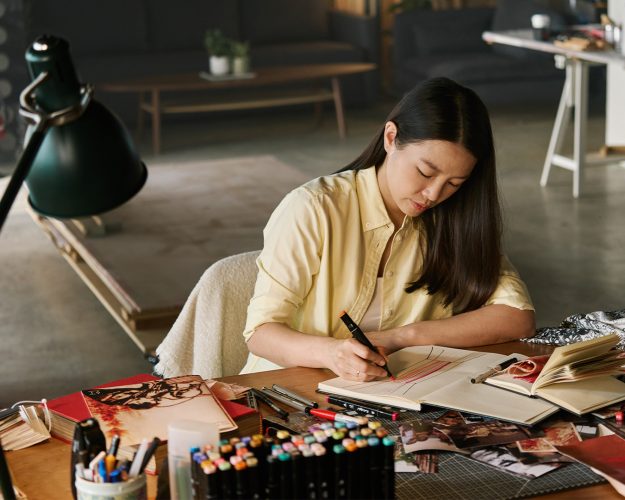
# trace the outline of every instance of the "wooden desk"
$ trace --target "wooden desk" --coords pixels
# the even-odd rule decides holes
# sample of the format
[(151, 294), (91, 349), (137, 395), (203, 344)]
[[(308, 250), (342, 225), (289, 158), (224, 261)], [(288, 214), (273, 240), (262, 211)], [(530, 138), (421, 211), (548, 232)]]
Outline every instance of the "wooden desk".
[[(315, 103), (318, 117), (320, 112), (320, 104), (325, 101), (334, 101), (339, 137), (343, 139), (346, 135), (346, 128), (339, 77), (372, 71), (377, 67), (373, 63), (338, 63), (294, 66), (279, 66), (256, 69), (254, 78), (214, 80), (203, 79), (196, 73), (157, 76), (114, 82), (109, 82), (98, 85), (98, 90), (110, 92), (137, 92), (139, 96), (138, 125), (140, 134), (142, 129), (144, 112), (152, 116), (152, 138), (154, 154), (159, 154), (161, 147), (161, 115), (169, 113), (192, 113), (265, 108), (298, 104)], [(178, 92), (217, 91), (230, 89), (251, 90), (252, 94), (245, 96), (238, 94), (231, 99), (224, 99), (220, 93), (218, 99), (209, 100), (205, 97), (201, 100), (193, 96), (186, 102), (179, 99), (169, 101), (161, 99), (164, 92)], [(316, 84), (314, 88), (288, 90), (284, 90), (282, 85), (303, 84)], [(279, 86), (277, 92), (265, 93), (266, 88)], [(328, 81), (332, 84), (330, 89), (317, 85)]]
[[(588, 66), (596, 64), (625, 66), (625, 56), (611, 49), (600, 51), (583, 51), (560, 47), (551, 42), (534, 40), (532, 30), (511, 30), (507, 31), (495, 32), (485, 31), (481, 37), (488, 43), (494, 43), (554, 54), (557, 67), (566, 69), (566, 77), (540, 181), (541, 186), (546, 186), (552, 165), (569, 170), (573, 172), (573, 197), (579, 197), (584, 168), (588, 164), (598, 164), (615, 163), (623, 158), (597, 157), (588, 158), (586, 145), (588, 102)], [(572, 158), (559, 153), (572, 113), (574, 121), (573, 145), (574, 149)]]
[[(30, 500), (44, 500), (71, 499), (69, 474), (70, 446), (53, 438), (51, 441), (23, 450), (5, 453), (16, 484), (25, 492)], [(259, 388), (265, 385), (277, 384), (286, 386), (320, 403), (323, 399), (315, 390), (319, 382), (334, 377), (333, 373), (328, 370), (305, 368), (290, 368), (288, 369), (225, 377), (221, 380)], [(588, 487), (540, 497), (552, 500), (600, 500), (621, 498), (611, 486), (604, 484), (598, 486)], [(504, 353), (519, 352), (530, 356), (544, 354), (551, 351), (551, 347), (515, 342), (481, 347), (474, 350)], [(151, 475), (148, 479), (148, 497), (154, 499), (156, 491), (156, 478)], [(263, 406), (262, 411), (267, 411)]]

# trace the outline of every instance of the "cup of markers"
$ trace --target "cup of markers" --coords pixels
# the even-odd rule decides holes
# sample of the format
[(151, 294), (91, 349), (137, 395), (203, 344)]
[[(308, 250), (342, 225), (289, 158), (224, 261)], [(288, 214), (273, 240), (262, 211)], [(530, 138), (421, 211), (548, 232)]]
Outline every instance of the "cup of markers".
[(122, 482), (107, 483), (103, 482), (97, 483), (77, 476), (75, 481), (77, 496), (77, 500), (145, 500), (147, 497), (147, 485), (145, 473)]
[(119, 436), (115, 436), (112, 441), (108, 452), (100, 451), (89, 463), (87, 468), (83, 462), (75, 465), (75, 476), (76, 498), (80, 500), (145, 500), (147, 496), (147, 484), (146, 477), (143, 471), (149, 459), (160, 442), (156, 437), (149, 446), (147, 439), (143, 440), (132, 461), (124, 460), (117, 460), (116, 456), (119, 443)]

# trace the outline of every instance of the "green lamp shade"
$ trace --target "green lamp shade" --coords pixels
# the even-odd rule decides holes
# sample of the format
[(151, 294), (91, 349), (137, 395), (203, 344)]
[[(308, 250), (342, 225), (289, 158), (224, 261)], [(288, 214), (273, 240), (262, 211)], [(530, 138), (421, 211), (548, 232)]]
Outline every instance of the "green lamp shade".
[(108, 211), (122, 204), (134, 196), (143, 186), (147, 177), (147, 170), (135, 151), (129, 134), (118, 118), (97, 101), (92, 100), (80, 118), (64, 125), (51, 127), (47, 132), (26, 179), (29, 190), (29, 202), (36, 211), (44, 215), (57, 218), (81, 217), (93, 215)]

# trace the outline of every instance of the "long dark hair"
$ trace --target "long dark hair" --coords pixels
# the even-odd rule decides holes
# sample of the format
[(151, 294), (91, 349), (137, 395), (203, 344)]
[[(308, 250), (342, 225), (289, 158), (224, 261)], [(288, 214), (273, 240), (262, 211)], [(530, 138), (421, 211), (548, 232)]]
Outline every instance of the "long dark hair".
[[(424, 261), (421, 275), (406, 287), (408, 294), (425, 287), (429, 294), (441, 293), (446, 306), (452, 305), (457, 312), (473, 310), (482, 306), (495, 289), (499, 280), (501, 252), (501, 213), (498, 196), (495, 156), (491, 126), (487, 109), (476, 93), (446, 78), (433, 78), (416, 87), (406, 94), (390, 113), (386, 121), (392, 121), (397, 128), (396, 147), (428, 140), (443, 140), (463, 145), (477, 160), (471, 175), (451, 197), (419, 216), (424, 228)], [(356, 170), (382, 165), (386, 156), (383, 125), (372, 141), (359, 157), (341, 170)]]

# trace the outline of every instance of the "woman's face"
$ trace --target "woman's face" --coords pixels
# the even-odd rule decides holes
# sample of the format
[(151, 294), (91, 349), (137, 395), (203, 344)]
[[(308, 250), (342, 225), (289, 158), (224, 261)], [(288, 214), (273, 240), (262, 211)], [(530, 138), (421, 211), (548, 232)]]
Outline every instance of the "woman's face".
[(454, 194), (470, 175), (476, 163), (475, 157), (460, 144), (439, 140), (428, 140), (397, 147), (395, 140), (397, 130), (394, 123), (387, 122), (384, 133), (384, 144), (387, 155), (383, 164), (377, 173), (382, 195), (389, 214), (396, 225), (401, 225), (405, 215), (413, 217), (421, 214), (426, 210), (444, 201)]

